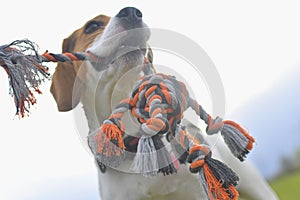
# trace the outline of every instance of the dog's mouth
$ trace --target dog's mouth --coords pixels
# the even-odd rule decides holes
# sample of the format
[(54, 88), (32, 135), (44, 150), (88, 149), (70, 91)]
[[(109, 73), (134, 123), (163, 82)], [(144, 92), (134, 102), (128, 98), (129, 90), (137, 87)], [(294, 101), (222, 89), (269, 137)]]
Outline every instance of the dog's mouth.
[(135, 52), (145, 52), (146, 47), (146, 43), (150, 36), (150, 31), (146, 24), (142, 21), (142, 13), (137, 9), (132, 7), (128, 7), (123, 9), (114, 17), (113, 17), (100, 37), (96, 39), (91, 47), (87, 49), (87, 54), (89, 55), (91, 63), (97, 71), (101, 71), (107, 69), (111, 63), (122, 56), (128, 55)]
[(147, 52), (147, 48), (146, 44), (140, 45), (133, 43), (125, 43), (120, 46), (113, 52), (108, 56), (100, 56), (90, 51), (87, 51), (86, 54), (88, 55), (88, 59), (89, 61), (97, 71), (101, 71), (105, 70), (118, 59), (121, 57), (128, 56), (128, 57), (133, 54), (139, 53), (143, 53), (145, 55), (146, 50)]

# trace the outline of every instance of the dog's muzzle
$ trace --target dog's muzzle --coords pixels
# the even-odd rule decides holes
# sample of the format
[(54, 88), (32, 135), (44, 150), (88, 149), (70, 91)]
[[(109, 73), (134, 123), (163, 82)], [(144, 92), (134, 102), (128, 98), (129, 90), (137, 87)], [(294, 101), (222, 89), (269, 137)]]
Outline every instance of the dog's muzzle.
[(148, 48), (146, 44), (150, 36), (150, 30), (147, 25), (143, 22), (142, 17), (143, 17), (141, 11), (133, 7), (127, 7), (120, 10), (118, 14), (114, 17), (111, 20), (102, 34), (99, 38), (95, 40), (93, 46), (87, 49), (86, 53), (89, 55), (91, 62), (97, 71), (101, 71), (107, 69), (109, 64), (114, 62), (114, 61), (122, 56), (126, 55), (131, 52), (143, 51)]

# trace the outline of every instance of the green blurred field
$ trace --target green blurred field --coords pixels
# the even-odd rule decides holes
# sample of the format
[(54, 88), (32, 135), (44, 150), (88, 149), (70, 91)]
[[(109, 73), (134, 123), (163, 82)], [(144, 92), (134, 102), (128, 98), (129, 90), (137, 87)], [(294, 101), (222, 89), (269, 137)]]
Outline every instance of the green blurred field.
[(300, 170), (296, 171), (298, 172), (290, 173), (288, 174), (280, 177), (275, 180), (271, 181), (271, 186), (276, 192), (280, 199), (281, 200), (300, 200)]

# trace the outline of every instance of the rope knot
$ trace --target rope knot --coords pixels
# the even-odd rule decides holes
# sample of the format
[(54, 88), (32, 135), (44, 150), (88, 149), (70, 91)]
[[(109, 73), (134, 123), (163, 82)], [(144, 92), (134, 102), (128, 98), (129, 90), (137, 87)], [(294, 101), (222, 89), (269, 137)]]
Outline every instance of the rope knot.
[(200, 171), (201, 167), (205, 164), (205, 160), (207, 157), (211, 158), (211, 151), (208, 146), (204, 145), (196, 145), (189, 149), (189, 155), (187, 159), (188, 162), (192, 164), (190, 166), (190, 170), (192, 173), (196, 173)]
[(210, 150), (207, 146), (203, 145), (194, 145), (189, 151), (188, 162), (192, 164), (190, 164), (190, 171), (193, 173), (199, 173), (200, 178), (200, 182), (202, 185), (209, 199), (235, 200), (237, 200), (239, 195), (235, 187), (239, 179), (235, 172), (231, 170), (228, 166), (221, 162), (212, 158), (212, 155)]
[(208, 116), (208, 125), (206, 129), (206, 133), (209, 135), (212, 135), (218, 133), (220, 131), (222, 131), (224, 124), (222, 118), (218, 117), (218, 116), (214, 119), (210, 116)]

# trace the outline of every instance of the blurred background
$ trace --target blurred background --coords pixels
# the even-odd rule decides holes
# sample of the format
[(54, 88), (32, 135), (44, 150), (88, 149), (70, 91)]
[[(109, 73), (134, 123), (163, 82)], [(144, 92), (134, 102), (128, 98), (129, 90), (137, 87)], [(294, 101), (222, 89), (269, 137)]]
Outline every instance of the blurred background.
[[(249, 158), (269, 182), (281, 199), (291, 200), (300, 198), (297, 188), (300, 183), (300, 105), (299, 101), (300, 75), (300, 32), (299, 23), (300, 15), (297, 2), (287, 1), (280, 3), (272, 1), (190, 1), (176, 2), (167, 0), (163, 1), (119, 1), (87, 0), (83, 2), (53, 1), (43, 3), (33, 0), (21, 1), (11, 0), (3, 4), (0, 14), (1, 22), (0, 44), (7, 44), (18, 39), (28, 38), (38, 44), (42, 53), (46, 50), (56, 53), (61, 52), (62, 41), (88, 20), (99, 14), (114, 15), (122, 8), (128, 6), (135, 6), (143, 12), (144, 20), (150, 27), (168, 29), (182, 34), (192, 39), (204, 49), (216, 65), (223, 82), (226, 98), (226, 116), (243, 124), (258, 141)], [(77, 132), (72, 112), (60, 113), (56, 110), (56, 105), (49, 91), (50, 81), (42, 85), (42, 95), (37, 95), (37, 104), (31, 108), (31, 115), (23, 119), (14, 116), (15, 110), (13, 100), (9, 95), (9, 90), (7, 76), (4, 70), (0, 70), (0, 117), (1, 121), (0, 132), (0, 198), (5, 200), (66, 199), (82, 200), (87, 199), (98, 199), (97, 178), (96, 169), (91, 156), (82, 145)], [(55, 65), (49, 62), (48, 67), (53, 73)], [(156, 63), (160, 63), (160, 57), (154, 57)]]

